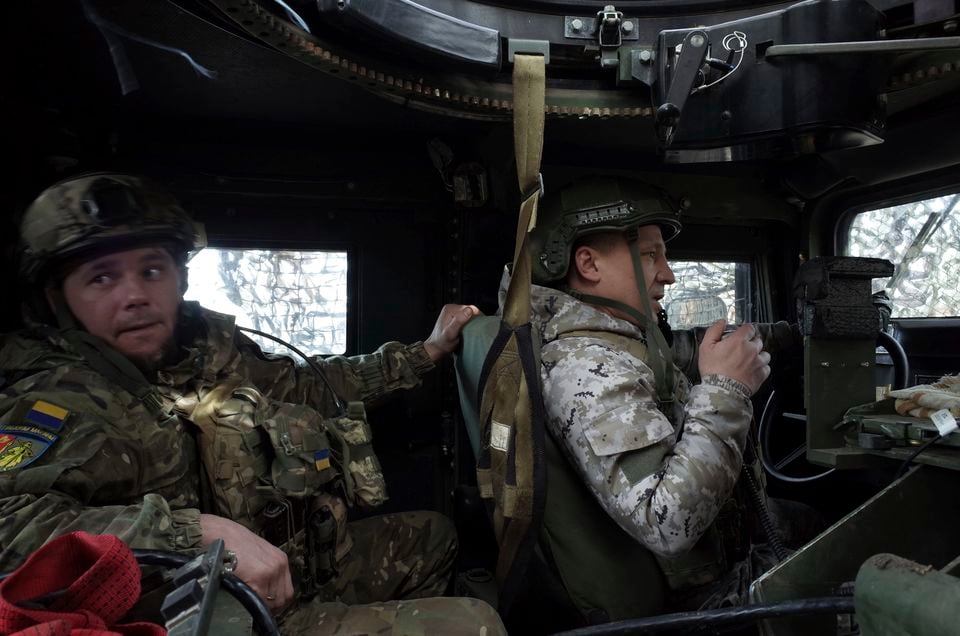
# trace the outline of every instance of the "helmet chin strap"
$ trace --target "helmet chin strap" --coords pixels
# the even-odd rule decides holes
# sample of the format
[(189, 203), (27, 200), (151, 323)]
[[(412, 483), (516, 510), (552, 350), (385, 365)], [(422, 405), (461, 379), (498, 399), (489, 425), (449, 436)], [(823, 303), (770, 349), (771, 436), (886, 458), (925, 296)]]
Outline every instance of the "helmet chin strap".
[(654, 374), (658, 407), (669, 419), (673, 419), (673, 395), (674, 383), (672, 350), (658, 324), (650, 302), (637, 241), (637, 233), (635, 228), (626, 234), (637, 286), (643, 308), (643, 313), (619, 301), (604, 297), (586, 294), (567, 288), (563, 291), (588, 304), (603, 306), (619, 311), (633, 319), (646, 334), (648, 355), (646, 362), (651, 368)]
[(129, 359), (100, 339), (84, 330), (69, 308), (61, 288), (52, 287), (47, 289), (47, 296), (61, 335), (79, 355), (83, 357), (92, 368), (136, 397), (154, 415), (165, 414), (162, 399), (137, 366)]

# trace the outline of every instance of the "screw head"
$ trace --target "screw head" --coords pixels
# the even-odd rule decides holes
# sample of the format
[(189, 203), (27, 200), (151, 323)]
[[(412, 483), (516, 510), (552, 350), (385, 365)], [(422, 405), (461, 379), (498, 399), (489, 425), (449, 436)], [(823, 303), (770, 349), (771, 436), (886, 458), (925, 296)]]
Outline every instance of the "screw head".
[(699, 47), (703, 46), (705, 42), (705, 38), (699, 34), (694, 34), (690, 39), (690, 44), (695, 47)]
[(639, 60), (643, 63), (649, 63), (652, 59), (652, 51), (644, 49), (639, 52)]
[(624, 21), (621, 26), (621, 30), (626, 34), (632, 33), (634, 29), (634, 25), (632, 21)]
[(583, 27), (583, 21), (578, 18), (573, 20), (572, 20), (570, 24), (571, 28), (574, 32), (580, 32)]

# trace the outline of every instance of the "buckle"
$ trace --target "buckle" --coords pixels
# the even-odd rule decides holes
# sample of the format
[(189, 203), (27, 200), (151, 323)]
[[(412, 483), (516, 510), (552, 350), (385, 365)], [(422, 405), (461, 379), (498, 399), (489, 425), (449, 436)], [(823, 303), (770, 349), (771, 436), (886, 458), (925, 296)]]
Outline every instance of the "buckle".
[(542, 173), (538, 172), (537, 175), (537, 183), (525, 191), (521, 195), (521, 204), (525, 204), (530, 198), (537, 194), (541, 197), (542, 199), (545, 193), (543, 178)]

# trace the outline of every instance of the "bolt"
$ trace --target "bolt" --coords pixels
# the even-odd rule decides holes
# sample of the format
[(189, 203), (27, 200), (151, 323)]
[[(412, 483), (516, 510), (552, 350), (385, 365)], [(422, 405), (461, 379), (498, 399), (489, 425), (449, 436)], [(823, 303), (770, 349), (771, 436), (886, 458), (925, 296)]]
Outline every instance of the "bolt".
[(824, 361), (820, 363), (820, 365), (821, 367), (828, 368), (831, 366), (830, 362), (826, 361)]
[(694, 34), (690, 39), (690, 44), (693, 46), (698, 48), (704, 45), (706, 39), (702, 35), (698, 34)]
[(634, 25), (632, 21), (624, 21), (621, 27), (624, 34), (628, 34), (632, 33), (634, 29)]
[(576, 19), (572, 20), (570, 24), (572, 31), (579, 33), (583, 28), (583, 21), (577, 17)]
[(944, 23), (943, 28), (944, 32), (951, 33), (957, 30), (958, 24), (957, 20), (949, 20)]
[(721, 120), (724, 121), (729, 121), (732, 117), (732, 113), (728, 110), (724, 110), (720, 115)]
[(651, 62), (653, 56), (651, 50), (644, 49), (639, 52), (639, 60), (643, 63), (647, 63)]

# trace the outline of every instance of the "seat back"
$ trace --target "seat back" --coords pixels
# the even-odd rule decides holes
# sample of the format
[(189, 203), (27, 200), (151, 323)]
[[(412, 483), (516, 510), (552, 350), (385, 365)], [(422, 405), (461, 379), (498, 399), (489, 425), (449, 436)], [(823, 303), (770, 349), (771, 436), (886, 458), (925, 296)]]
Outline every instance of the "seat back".
[[(545, 439), (548, 488), (543, 522), (535, 558), (537, 562), (529, 568), (539, 578), (546, 574), (554, 578), (548, 582), (527, 577), (528, 585), (539, 586), (537, 605), (554, 606), (559, 614), (573, 607), (584, 623), (590, 624), (656, 614), (663, 611), (665, 590), (663, 576), (654, 556), (619, 527), (599, 505), (568, 461), (550, 434)], [(485, 359), (499, 331), (500, 321), (495, 317), (479, 317), (469, 322), (462, 334), (463, 345), (455, 360), (462, 414), (475, 459), (479, 456), (482, 431), (479, 414), (481, 377)], [(561, 590), (549, 594), (552, 598), (544, 599), (544, 590)]]

